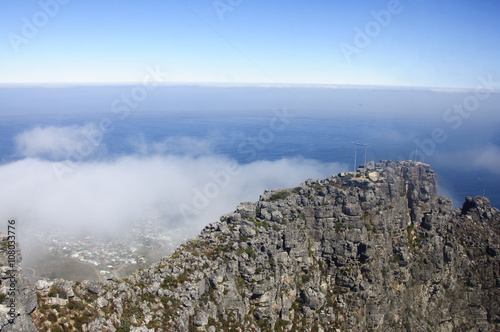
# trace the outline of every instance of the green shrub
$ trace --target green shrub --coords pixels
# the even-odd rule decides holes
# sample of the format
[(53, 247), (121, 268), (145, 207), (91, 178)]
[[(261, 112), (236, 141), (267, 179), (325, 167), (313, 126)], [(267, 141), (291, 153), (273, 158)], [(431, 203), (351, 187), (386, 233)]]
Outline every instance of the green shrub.
[(130, 323), (128, 318), (124, 318), (122, 317), (120, 321), (120, 326), (117, 330), (117, 332), (129, 332), (130, 330)]
[(282, 191), (271, 195), (269, 201), (273, 202), (275, 201), (282, 200), (288, 197), (291, 193), (287, 191)]
[(256, 256), (254, 251), (252, 247), (250, 247), (250, 246), (246, 248), (245, 251), (249, 257), (254, 258)]
[(286, 331), (286, 328), (289, 323), (289, 321), (278, 318), (278, 320), (276, 322), (274, 329), (276, 331)]
[(47, 319), (52, 322), (54, 323), (58, 321), (58, 317), (52, 312), (51, 311), (48, 315)]
[(58, 297), (63, 299), (67, 299), (68, 298), (67, 294), (63, 289), (56, 287), (55, 287), (51, 289), (48, 294), (49, 297)]
[(167, 275), (164, 280), (162, 284), (161, 285), (162, 288), (165, 289), (172, 287), (170, 286), (176, 287), (177, 285), (176, 279), (170, 275)]

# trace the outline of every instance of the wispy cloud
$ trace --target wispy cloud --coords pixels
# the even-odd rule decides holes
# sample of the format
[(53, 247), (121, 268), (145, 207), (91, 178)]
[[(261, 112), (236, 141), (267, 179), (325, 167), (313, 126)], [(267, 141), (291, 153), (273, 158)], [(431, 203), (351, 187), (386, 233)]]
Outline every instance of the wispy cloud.
[(186, 136), (178, 137), (169, 137), (161, 141), (155, 142), (147, 142), (143, 134), (142, 135), (129, 139), (131, 145), (137, 153), (144, 155), (159, 154), (177, 154), (197, 156), (208, 154), (212, 152), (212, 143), (206, 140), (201, 140), (191, 137)]
[(474, 161), (475, 165), (496, 174), (500, 174), (500, 149), (496, 146), (491, 145), (486, 147), (480, 151), (478, 151), (477, 156)]
[(415, 140), (415, 134), (410, 132), (401, 130), (393, 129), (385, 129), (384, 127), (384, 130), (380, 130), (374, 131), (371, 134), (373, 138), (374, 139), (378, 141), (399, 142), (406, 142), (410, 141)]
[(80, 147), (85, 148), (83, 144), (93, 144), (88, 139), (87, 135), (95, 130), (95, 125), (91, 124), (59, 127), (54, 126), (42, 127), (37, 127), (33, 129), (25, 131), (17, 135), (14, 139), (18, 155), (22, 157), (35, 158), (46, 158), (52, 160), (62, 160), (66, 158), (71, 151)]
[(494, 174), (500, 174), (500, 148), (491, 144), (481, 148), (470, 149), (449, 153), (441, 153), (435, 157), (438, 162), (456, 167), (470, 170), (475, 169), (485, 170)]

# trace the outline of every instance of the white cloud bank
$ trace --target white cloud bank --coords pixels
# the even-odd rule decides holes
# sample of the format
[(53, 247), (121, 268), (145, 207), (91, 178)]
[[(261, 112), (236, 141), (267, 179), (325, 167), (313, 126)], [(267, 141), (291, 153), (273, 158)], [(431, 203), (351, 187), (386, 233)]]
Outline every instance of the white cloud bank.
[[(45, 225), (79, 231), (84, 230), (99, 234), (105, 232), (119, 234), (127, 222), (139, 223), (153, 213), (161, 216), (162, 223), (170, 227), (191, 229), (194, 236), (206, 224), (219, 220), (220, 215), (233, 211), (240, 201), (256, 201), (265, 189), (293, 187), (308, 178), (323, 178), (347, 169), (344, 165), (335, 163), (327, 164), (305, 159), (283, 159), (276, 161), (258, 161), (240, 166), (226, 156), (208, 155), (198, 157), (173, 155), (154, 155), (150, 156), (125, 156), (113, 161), (93, 161), (76, 163), (73, 171), (64, 175), (63, 182), (59, 180), (53, 168), (54, 162), (32, 158), (28, 158), (0, 166), (0, 182), (2, 186), (0, 193), (0, 220), (17, 218), (19, 228), (29, 225)], [(183, 213), (182, 207), (190, 206), (190, 213)], [(200, 204), (200, 195), (205, 196)]]

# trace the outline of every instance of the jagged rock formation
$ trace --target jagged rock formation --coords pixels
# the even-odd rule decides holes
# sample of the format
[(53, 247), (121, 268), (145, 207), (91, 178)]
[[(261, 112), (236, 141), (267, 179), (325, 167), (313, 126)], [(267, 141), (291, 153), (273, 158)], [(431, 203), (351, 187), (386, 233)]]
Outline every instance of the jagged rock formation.
[(0, 232), (0, 241), (1, 246), (0, 251), (0, 331), (5, 332), (16, 331), (21, 331), (32, 332), (37, 330), (30, 315), (35, 310), (37, 301), (36, 294), (32, 285), (30, 285), (20, 266), (22, 257), (18, 242), (14, 238), (10, 238), (5, 234)]
[(385, 161), (363, 167), (367, 178), (360, 173), (344, 173), (319, 181), (309, 180), (294, 189), (266, 191), (257, 202), (241, 204), (236, 211), (207, 226), (200, 235), (179, 248), (174, 254), (124, 280), (110, 280), (104, 283), (56, 281), (38, 283), (39, 306), (33, 315), (40, 330), (115, 331), (406, 331), (498, 331), (500, 327), (500, 214), (484, 197), (468, 198), (461, 209), (454, 210), (448, 198), (438, 196), (436, 174), (423, 163)]

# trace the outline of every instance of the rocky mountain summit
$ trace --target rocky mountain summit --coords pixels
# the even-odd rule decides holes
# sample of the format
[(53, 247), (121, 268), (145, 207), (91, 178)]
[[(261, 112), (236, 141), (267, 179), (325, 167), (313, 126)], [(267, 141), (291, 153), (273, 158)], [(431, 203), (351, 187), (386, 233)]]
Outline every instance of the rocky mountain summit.
[(500, 331), (500, 211), (490, 206), (489, 200), (483, 197), (467, 198), (461, 209), (454, 210), (450, 199), (438, 195), (436, 174), (424, 163), (383, 161), (365, 165), (356, 172), (343, 173), (318, 181), (308, 180), (295, 188), (266, 191), (257, 202), (241, 203), (234, 212), (223, 216), (220, 221), (210, 224), (195, 238), (180, 246), (175, 253), (146, 270), (139, 271), (129, 278), (104, 282), (39, 281), (36, 285), (38, 307), (31, 315), (39, 331), (371, 331)]

